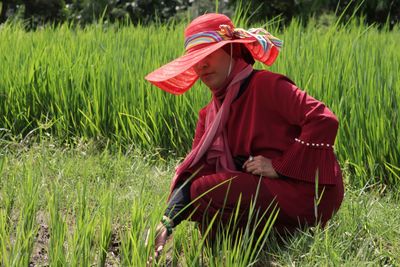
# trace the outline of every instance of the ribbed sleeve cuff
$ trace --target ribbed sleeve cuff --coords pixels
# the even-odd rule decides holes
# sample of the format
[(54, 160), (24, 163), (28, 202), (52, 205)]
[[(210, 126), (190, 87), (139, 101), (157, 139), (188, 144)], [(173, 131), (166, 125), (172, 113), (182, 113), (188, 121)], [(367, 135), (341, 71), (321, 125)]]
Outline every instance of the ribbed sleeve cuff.
[(275, 171), (285, 176), (304, 181), (314, 183), (317, 177), (316, 174), (318, 169), (318, 178), (319, 184), (336, 184), (337, 180), (336, 175), (337, 167), (337, 160), (333, 150), (333, 147), (319, 144), (318, 146), (310, 146), (297, 141), (280, 157), (272, 159), (272, 165)]

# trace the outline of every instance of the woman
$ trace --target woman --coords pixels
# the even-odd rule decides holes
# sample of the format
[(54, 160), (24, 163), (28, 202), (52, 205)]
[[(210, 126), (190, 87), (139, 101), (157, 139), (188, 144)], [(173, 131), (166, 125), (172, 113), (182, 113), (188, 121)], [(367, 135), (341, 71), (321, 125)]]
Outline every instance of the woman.
[[(282, 75), (263, 70), (259, 71), (253, 70), (252, 66), (256, 60), (271, 66), (279, 53), (281, 41), (261, 29), (244, 30), (235, 28), (229, 18), (220, 14), (207, 14), (194, 19), (185, 30), (185, 42), (186, 54), (149, 74), (146, 79), (163, 90), (175, 94), (181, 94), (190, 88), (198, 78), (211, 90), (213, 97), (210, 103), (200, 110), (192, 150), (178, 167), (171, 184), (171, 191), (167, 209), (157, 229), (156, 248), (157, 258), (173, 228), (190, 215), (190, 219), (199, 222), (212, 218), (216, 213), (221, 214), (222, 222), (228, 221), (240, 198), (240, 212), (243, 218), (257, 194), (255, 208), (265, 211), (275, 202), (280, 210), (274, 226), (279, 231), (292, 231), (298, 227), (320, 223), (324, 225), (339, 208), (343, 198), (343, 186), (340, 168), (333, 151), (338, 125), (338, 121), (333, 113), (324, 105), (296, 87), (292, 81)], [(240, 223), (247, 223), (245, 219)]]

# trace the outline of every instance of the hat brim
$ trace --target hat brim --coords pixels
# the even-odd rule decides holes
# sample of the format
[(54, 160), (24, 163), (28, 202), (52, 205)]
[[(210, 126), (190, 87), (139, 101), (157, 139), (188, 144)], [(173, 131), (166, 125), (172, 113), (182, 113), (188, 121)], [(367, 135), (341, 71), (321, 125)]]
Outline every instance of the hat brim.
[(156, 86), (170, 93), (177, 95), (184, 93), (195, 83), (199, 76), (194, 72), (193, 67), (194, 65), (209, 55), (223, 46), (230, 43), (238, 43), (249, 44), (258, 41), (253, 38), (244, 38), (242, 39), (226, 40), (211, 44), (195, 50), (191, 51), (184, 55), (166, 64), (147, 75), (145, 78), (147, 80)]

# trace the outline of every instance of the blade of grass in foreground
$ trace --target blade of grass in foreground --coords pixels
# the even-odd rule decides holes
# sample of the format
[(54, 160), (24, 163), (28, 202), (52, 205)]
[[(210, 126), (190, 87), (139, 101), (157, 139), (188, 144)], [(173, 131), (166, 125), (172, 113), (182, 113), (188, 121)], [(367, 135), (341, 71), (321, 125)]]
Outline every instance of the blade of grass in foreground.
[(67, 264), (66, 257), (66, 252), (64, 248), (64, 244), (66, 240), (66, 234), (67, 226), (63, 217), (60, 207), (60, 193), (58, 188), (59, 184), (54, 181), (51, 185), (51, 190), (48, 196), (48, 211), (50, 218), (50, 233), (48, 250), (49, 260), (49, 266), (64, 266)]
[(94, 258), (94, 252), (93, 248), (95, 231), (97, 220), (97, 214), (95, 210), (89, 206), (88, 201), (89, 195), (87, 189), (88, 183), (87, 176), (84, 176), (82, 180), (82, 184), (78, 184), (77, 193), (77, 198), (73, 208), (73, 213), (75, 216), (75, 226), (73, 230), (73, 234), (69, 236), (68, 245), (70, 247), (69, 251), (68, 260), (72, 266), (89, 266)]
[(113, 209), (113, 197), (109, 191), (103, 199), (102, 204), (101, 220), (100, 231), (100, 244), (98, 260), (98, 266), (105, 266), (106, 262), (106, 259), (111, 240), (112, 230), (113, 212), (112, 207)]

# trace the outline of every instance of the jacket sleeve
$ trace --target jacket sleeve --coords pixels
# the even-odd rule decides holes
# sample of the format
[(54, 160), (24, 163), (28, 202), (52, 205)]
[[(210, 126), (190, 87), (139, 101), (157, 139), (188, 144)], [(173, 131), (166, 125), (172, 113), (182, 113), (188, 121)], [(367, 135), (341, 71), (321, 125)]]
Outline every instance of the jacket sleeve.
[(281, 157), (272, 159), (272, 164), (276, 172), (299, 180), (310, 182), (315, 182), (318, 176), (319, 183), (326, 184), (332, 184), (336, 183), (336, 174), (340, 170), (334, 152), (334, 143), (338, 128), (338, 120), (334, 114), (321, 102), (310, 96), (305, 92), (296, 87), (287, 77), (282, 77), (277, 80), (273, 90), (271, 102), (275, 110), (290, 124), (300, 126), (301, 132), (298, 137), (291, 140), (291, 144)]

